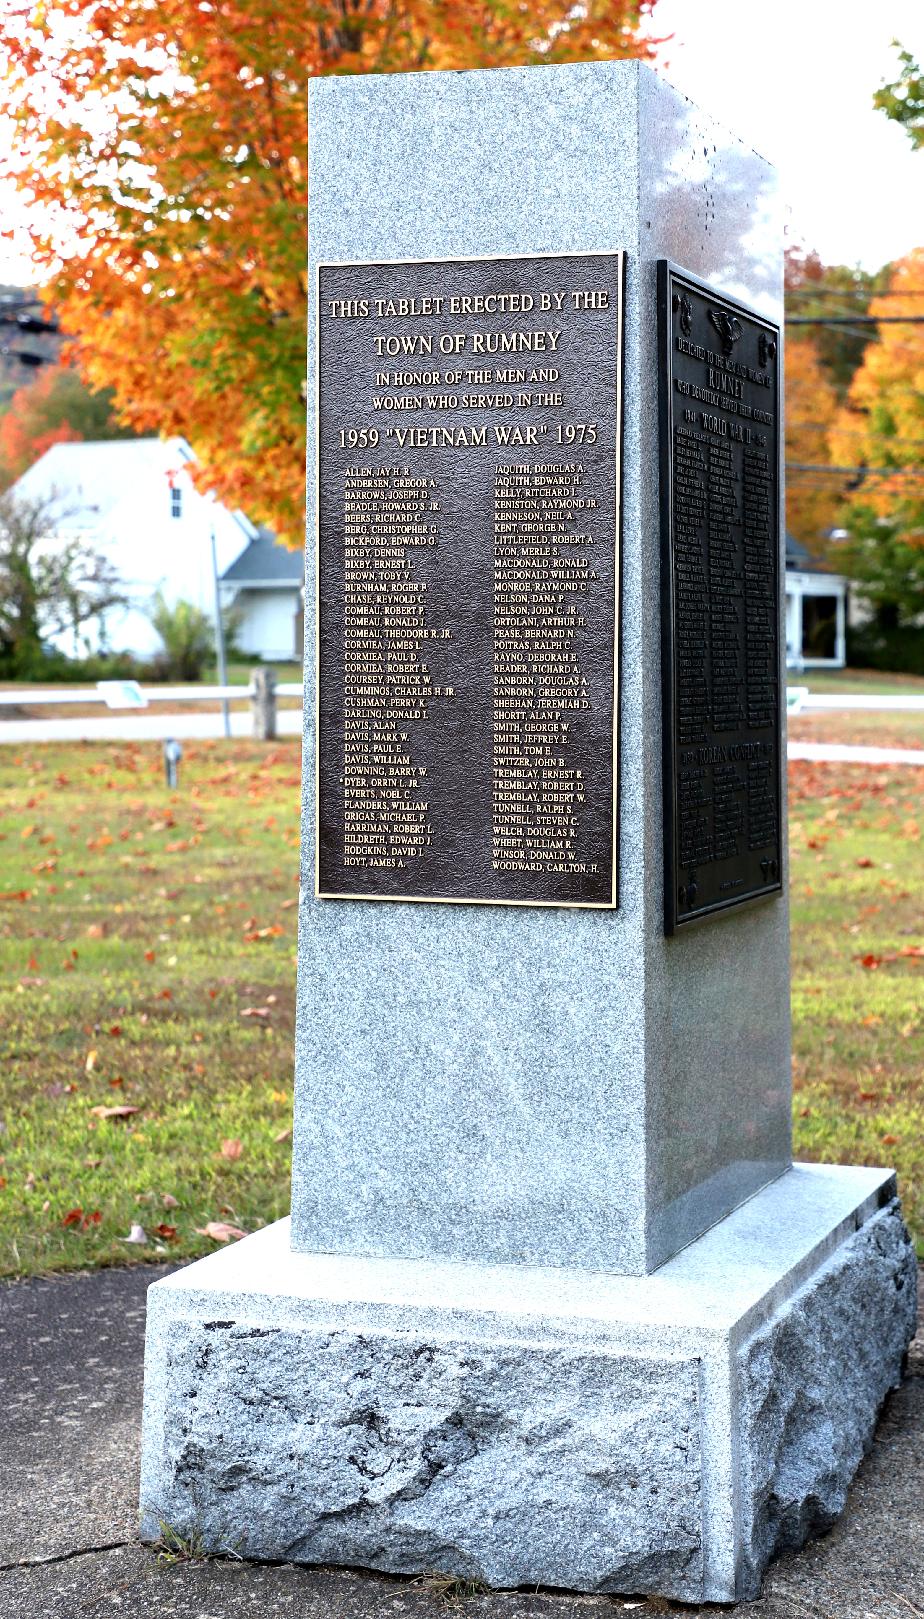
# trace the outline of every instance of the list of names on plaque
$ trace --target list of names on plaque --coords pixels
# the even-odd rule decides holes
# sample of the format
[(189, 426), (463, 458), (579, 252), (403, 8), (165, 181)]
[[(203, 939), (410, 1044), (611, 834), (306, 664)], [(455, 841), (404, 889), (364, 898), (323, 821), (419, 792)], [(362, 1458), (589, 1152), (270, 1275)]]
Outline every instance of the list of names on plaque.
[(590, 707), (584, 663), (587, 616), (579, 609), (595, 576), (589, 548), (593, 537), (580, 529), (592, 498), (583, 493), (585, 474), (580, 468), (535, 471), (527, 467), (500, 467), (495, 480), (494, 645), (494, 850), (501, 870), (545, 869), (550, 872), (586, 872), (580, 853), (585, 796), (583, 772), (571, 762), (571, 739), (575, 732), (575, 717)]
[(344, 577), (343, 858), (345, 867), (395, 869), (420, 859), (432, 842), (426, 766), (418, 762), (418, 728), (429, 721), (433, 705), (454, 695), (432, 681), (427, 654), (430, 639), (450, 637), (449, 627), (431, 627), (426, 582), (417, 563), (421, 554), (438, 546), (437, 502), (431, 496), (432, 480), (409, 476), (409, 469), (366, 469), (350, 467), (344, 479)]
[(620, 254), (526, 259), (320, 266), (318, 308), (318, 893), (322, 896), (613, 906), (616, 902), (615, 846), (619, 450), (622, 265)]
[(662, 263), (659, 287), (662, 357), (662, 464), (665, 849), (665, 912), (667, 929), (780, 890), (781, 706), (779, 663), (779, 332), (765, 321)]

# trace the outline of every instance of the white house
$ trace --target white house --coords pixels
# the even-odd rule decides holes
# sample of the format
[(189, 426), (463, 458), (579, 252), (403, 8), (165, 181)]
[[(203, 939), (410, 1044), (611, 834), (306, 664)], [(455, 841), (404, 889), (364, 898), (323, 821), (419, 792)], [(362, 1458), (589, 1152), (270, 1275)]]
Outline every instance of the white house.
[(304, 552), (290, 550), (276, 543), (271, 533), (262, 529), (224, 573), (221, 580), (222, 602), (232, 609), (237, 623), (234, 639), (242, 651), (273, 661), (302, 661), (304, 639), (304, 615), (303, 592)]
[(847, 580), (842, 576), (828, 572), (814, 560), (808, 550), (788, 532), (786, 538), (786, 569), (785, 573), (787, 666), (791, 669), (820, 668), (843, 668), (846, 662)]
[[(220, 577), (256, 545), (262, 557), (281, 552), (288, 573), (278, 582), (274, 613), (263, 610), (270, 598), (251, 590), (241, 601), (240, 644), (257, 657), (293, 657), (296, 617), (301, 605), (301, 563), (296, 553), (294, 579), (289, 554), (243, 515), (198, 492), (187, 470), (194, 457), (189, 444), (180, 437), (57, 444), (48, 450), (13, 486), (13, 497), (48, 502), (54, 537), (78, 538), (107, 557), (124, 583), (129, 606), (108, 609), (102, 621), (93, 620), (54, 638), (59, 649), (71, 657), (101, 650), (126, 651), (144, 658), (162, 649), (149, 617), (153, 596), (159, 589), (171, 605), (183, 598), (213, 617), (215, 609), (215, 569)], [(224, 588), (221, 599), (237, 594)]]

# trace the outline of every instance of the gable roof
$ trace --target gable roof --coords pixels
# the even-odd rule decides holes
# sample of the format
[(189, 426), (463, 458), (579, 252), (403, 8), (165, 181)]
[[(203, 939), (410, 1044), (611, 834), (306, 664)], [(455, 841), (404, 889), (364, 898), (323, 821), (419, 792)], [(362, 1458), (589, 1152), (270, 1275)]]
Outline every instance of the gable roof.
[(240, 555), (221, 576), (221, 582), (243, 586), (270, 586), (301, 588), (304, 574), (304, 558), (302, 550), (292, 550), (278, 543), (268, 530), (262, 528)]
[(786, 569), (806, 573), (828, 573), (830, 570), (816, 559), (805, 546), (800, 542), (787, 530), (785, 538), (785, 563)]

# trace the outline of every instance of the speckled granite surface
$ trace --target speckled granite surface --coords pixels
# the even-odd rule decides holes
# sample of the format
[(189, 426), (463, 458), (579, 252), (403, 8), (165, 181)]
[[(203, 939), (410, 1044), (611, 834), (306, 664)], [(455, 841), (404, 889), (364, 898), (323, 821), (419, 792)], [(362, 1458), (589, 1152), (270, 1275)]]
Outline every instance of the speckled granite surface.
[[(780, 312), (782, 231), (774, 173), (768, 166), (642, 65), (616, 62), (504, 71), (327, 79), (312, 83), (310, 121), (310, 240), (313, 265), (326, 261), (627, 250), (620, 806), (620, 909), (611, 912), (314, 900), (313, 667), (306, 668), (306, 758), (292, 1233), (298, 1250), (575, 1265), (640, 1273), (652, 1268), (787, 1166), (790, 1154), (787, 905), (778, 900), (667, 941), (663, 937), (655, 260), (665, 255), (774, 317)], [(314, 549), (309, 543), (305, 643), (311, 645)]]

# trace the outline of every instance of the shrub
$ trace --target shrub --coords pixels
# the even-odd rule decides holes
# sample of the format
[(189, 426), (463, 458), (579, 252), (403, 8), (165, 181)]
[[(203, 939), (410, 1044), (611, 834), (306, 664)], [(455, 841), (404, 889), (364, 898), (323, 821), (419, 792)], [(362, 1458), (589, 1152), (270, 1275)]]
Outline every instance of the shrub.
[(924, 628), (909, 625), (887, 628), (871, 623), (857, 627), (849, 627), (847, 637), (847, 661), (849, 666), (875, 669), (888, 672), (924, 675)]
[(192, 603), (181, 599), (171, 606), (161, 592), (157, 592), (149, 618), (164, 644), (163, 662), (166, 666), (167, 678), (191, 682), (199, 681), (215, 654), (214, 628), (208, 615)]
[(120, 652), (92, 655), (82, 658), (72, 658), (58, 651), (34, 647), (29, 654), (20, 656), (14, 666), (0, 668), (0, 672), (11, 678), (49, 685), (76, 683), (93, 683), (100, 680), (121, 679), (133, 679), (143, 683), (166, 677), (159, 676), (153, 664), (142, 660), (127, 652)]

